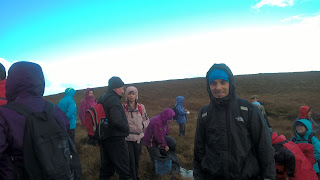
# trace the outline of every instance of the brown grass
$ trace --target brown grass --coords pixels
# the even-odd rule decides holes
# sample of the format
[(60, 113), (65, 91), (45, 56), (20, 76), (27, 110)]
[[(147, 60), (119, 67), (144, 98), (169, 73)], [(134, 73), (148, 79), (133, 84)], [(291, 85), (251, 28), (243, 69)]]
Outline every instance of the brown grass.
[[(267, 74), (247, 75), (235, 76), (238, 97), (250, 100), (251, 95), (255, 94), (259, 95), (261, 100), (265, 103), (265, 107), (272, 127), (279, 134), (284, 134), (288, 139), (292, 137), (292, 123), (297, 116), (299, 108), (303, 105), (307, 105), (313, 107), (313, 118), (318, 122), (320, 116), (315, 115), (320, 112), (320, 72), (303, 72), (299, 73), (289, 73)], [(182, 137), (178, 136), (178, 126), (176, 122), (172, 122), (170, 129), (171, 135), (177, 140), (177, 153), (181, 166), (186, 169), (192, 169), (193, 149), (196, 119), (200, 108), (209, 103), (208, 94), (206, 90), (205, 78), (191, 78), (193, 79), (172, 80), (166, 81), (130, 84), (137, 87), (139, 91), (139, 101), (145, 105), (149, 118), (159, 114), (165, 108), (174, 106), (176, 97), (180, 95), (185, 97), (184, 104), (185, 109), (188, 109), (191, 113), (188, 117), (188, 121), (186, 124), (186, 136)], [(87, 135), (84, 127), (81, 127), (79, 120), (76, 130), (76, 145), (79, 152), (83, 169), (83, 178), (86, 180), (94, 180), (98, 179), (99, 175), (100, 157), (99, 146), (90, 146), (85, 144)], [(152, 179), (151, 174), (152, 169), (147, 150), (143, 146), (140, 162), (140, 179)], [(63, 93), (46, 97), (44, 98), (56, 104), (63, 97)], [(78, 106), (84, 95), (84, 90), (78, 90), (74, 98)], [(95, 88), (95, 95), (98, 99), (106, 90), (106, 87)], [(116, 174), (113, 179), (118, 179)], [(161, 179), (167, 179), (170, 177), (164, 177)], [(185, 179), (179, 176), (178, 179)]]

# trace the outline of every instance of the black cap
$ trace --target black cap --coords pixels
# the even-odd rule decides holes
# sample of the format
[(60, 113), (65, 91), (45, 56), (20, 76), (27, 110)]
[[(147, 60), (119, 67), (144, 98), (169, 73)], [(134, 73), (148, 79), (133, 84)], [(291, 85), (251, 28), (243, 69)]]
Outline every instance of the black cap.
[(112, 89), (119, 88), (124, 86), (124, 82), (118, 77), (114, 76), (113, 77), (109, 79), (108, 84), (108, 89)]

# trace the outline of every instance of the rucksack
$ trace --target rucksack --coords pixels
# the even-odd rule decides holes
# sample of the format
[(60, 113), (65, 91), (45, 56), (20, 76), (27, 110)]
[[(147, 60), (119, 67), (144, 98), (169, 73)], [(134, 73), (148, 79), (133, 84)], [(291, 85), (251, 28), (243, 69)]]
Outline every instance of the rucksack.
[(14, 102), (2, 106), (8, 108), (26, 117), (23, 144), (23, 164), (18, 162), (13, 161), (16, 171), (18, 168), (18, 175), (21, 179), (32, 180), (41, 180), (45, 179), (56, 180), (82, 180), (82, 170), (79, 156), (73, 142), (60, 121), (55, 118), (53, 113), (55, 106), (53, 103), (46, 101), (45, 109), (41, 112), (33, 112), (26, 106), (20, 103)]
[(177, 120), (178, 114), (178, 112), (176, 106), (175, 106), (171, 109), (174, 111), (175, 115), (173, 117), (174, 120)]
[(107, 137), (106, 133), (108, 126), (108, 119), (106, 118), (106, 114), (105, 112), (102, 104), (97, 104), (95, 105), (86, 111), (85, 116), (85, 124), (87, 131), (88, 135), (95, 138), (95, 139), (102, 140), (106, 139)]
[[(143, 116), (142, 107), (141, 103), (137, 103), (137, 106), (139, 111), (141, 115), (142, 116)], [(127, 103), (123, 103), (122, 105), (126, 112), (128, 112), (128, 107)]]

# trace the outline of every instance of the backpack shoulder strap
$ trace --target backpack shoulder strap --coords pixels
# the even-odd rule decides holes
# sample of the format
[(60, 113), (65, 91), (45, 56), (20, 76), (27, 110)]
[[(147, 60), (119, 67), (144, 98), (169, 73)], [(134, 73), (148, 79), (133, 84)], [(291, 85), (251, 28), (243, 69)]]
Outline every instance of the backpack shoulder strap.
[(311, 144), (312, 144), (312, 137), (315, 136), (315, 133), (312, 132), (309, 136), (308, 139), (308, 143)]
[(10, 109), (17, 112), (18, 113), (24, 116), (25, 117), (27, 117), (32, 114), (32, 110), (25, 105), (22, 104), (17, 102), (12, 102), (7, 104), (6, 104), (1, 107), (4, 107)]
[(142, 117), (143, 116), (142, 112), (143, 113), (142, 111), (142, 107), (141, 103), (137, 103), (138, 109)]

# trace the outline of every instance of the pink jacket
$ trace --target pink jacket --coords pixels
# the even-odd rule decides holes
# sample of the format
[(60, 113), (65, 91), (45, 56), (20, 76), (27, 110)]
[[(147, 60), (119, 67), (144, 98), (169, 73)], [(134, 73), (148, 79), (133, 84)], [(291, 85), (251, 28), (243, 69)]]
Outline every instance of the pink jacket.
[(87, 88), (85, 91), (85, 97), (81, 102), (79, 108), (79, 117), (81, 121), (82, 125), (85, 125), (85, 113), (88, 109), (97, 104), (97, 103), (94, 98), (94, 96), (90, 97), (89, 96), (89, 91), (93, 91), (92, 88)]
[[(126, 141), (137, 141), (137, 143), (140, 143), (141, 138), (144, 136), (144, 129), (148, 126), (149, 122), (150, 122), (148, 117), (147, 116), (146, 110), (144, 105), (140, 103), (136, 103), (136, 107), (135, 109), (131, 108), (128, 104), (124, 103), (123, 106), (124, 107), (127, 105), (127, 108), (124, 108), (125, 110), (126, 116), (128, 121), (130, 132), (128, 136), (126, 137)], [(141, 109), (142, 111), (141, 113), (139, 109)], [(138, 109), (138, 106), (142, 106), (139, 108)]]

